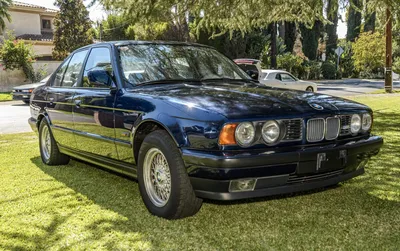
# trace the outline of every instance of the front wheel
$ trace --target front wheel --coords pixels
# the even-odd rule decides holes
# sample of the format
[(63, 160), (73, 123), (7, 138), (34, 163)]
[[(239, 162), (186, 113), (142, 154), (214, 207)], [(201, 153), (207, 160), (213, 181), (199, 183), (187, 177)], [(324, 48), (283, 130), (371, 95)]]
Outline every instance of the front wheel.
[(313, 87), (310, 86), (306, 88), (306, 92), (314, 92), (314, 91)]
[(43, 118), (40, 124), (39, 129), (39, 143), (41, 158), (43, 162), (44, 163), (48, 165), (61, 165), (68, 164), (70, 157), (60, 152), (56, 142), (54, 138), (50, 129), (50, 127), (46, 119), (44, 118)]
[(149, 211), (153, 214), (168, 219), (177, 219), (187, 217), (196, 214), (200, 209), (202, 204), (202, 200), (196, 197), (188, 176), (179, 150), (167, 132), (160, 130), (153, 132), (146, 136), (140, 148), (138, 166), (138, 179), (140, 192), (144, 203)]

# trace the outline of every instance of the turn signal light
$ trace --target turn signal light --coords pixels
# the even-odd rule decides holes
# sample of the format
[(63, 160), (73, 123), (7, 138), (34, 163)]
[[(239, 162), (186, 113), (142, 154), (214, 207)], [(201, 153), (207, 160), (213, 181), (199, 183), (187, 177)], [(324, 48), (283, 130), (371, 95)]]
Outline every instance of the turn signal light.
[(220, 134), (219, 139), (219, 144), (222, 145), (236, 145), (235, 132), (238, 125), (239, 124), (226, 124), (223, 128)]

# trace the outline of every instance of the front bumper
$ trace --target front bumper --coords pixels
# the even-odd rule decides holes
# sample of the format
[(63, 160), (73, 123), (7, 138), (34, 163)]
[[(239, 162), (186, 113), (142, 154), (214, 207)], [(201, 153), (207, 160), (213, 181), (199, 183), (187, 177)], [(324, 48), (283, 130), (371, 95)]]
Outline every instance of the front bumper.
[[(345, 141), (324, 145), (292, 147), (283, 149), (277, 148), (271, 151), (221, 152), (208, 152), (182, 149), (183, 156), (193, 188), (199, 197), (221, 200), (231, 200), (265, 196), (303, 191), (329, 186), (352, 178), (364, 173), (364, 167), (370, 157), (378, 153), (383, 143), (383, 138), (376, 136), (350, 141)], [(256, 183), (253, 191), (230, 191), (230, 182), (242, 179), (254, 179)], [(323, 155), (323, 159), (319, 158)]]
[(19, 92), (14, 92), (12, 93), (13, 99), (14, 100), (18, 100), (29, 101), (31, 96), (31, 93)]

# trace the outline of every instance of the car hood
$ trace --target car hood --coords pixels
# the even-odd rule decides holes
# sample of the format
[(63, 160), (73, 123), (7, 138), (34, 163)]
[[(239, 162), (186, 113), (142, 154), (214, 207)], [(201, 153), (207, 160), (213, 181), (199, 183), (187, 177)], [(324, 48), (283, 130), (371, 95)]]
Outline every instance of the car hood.
[[(154, 98), (158, 98), (179, 109), (186, 112), (193, 111), (190, 116), (195, 115), (195, 109), (199, 109), (211, 112), (219, 113), (229, 119), (260, 118), (267, 118), (271, 117), (275, 118), (312, 116), (320, 114), (337, 114), (341, 112), (357, 111), (362, 110), (370, 110), (367, 106), (354, 102), (340, 98), (320, 94), (262, 86), (258, 84), (252, 84), (239, 82), (233, 83), (224, 83), (218, 82), (212, 83), (208, 82), (200, 84), (193, 84), (189, 83), (154, 85), (142, 87), (135, 90), (145, 95), (150, 95)], [(312, 106), (322, 109), (320, 111)]]
[(45, 83), (38, 82), (40, 83), (35, 83), (22, 85), (14, 87), (13, 89), (33, 89), (45, 84)]

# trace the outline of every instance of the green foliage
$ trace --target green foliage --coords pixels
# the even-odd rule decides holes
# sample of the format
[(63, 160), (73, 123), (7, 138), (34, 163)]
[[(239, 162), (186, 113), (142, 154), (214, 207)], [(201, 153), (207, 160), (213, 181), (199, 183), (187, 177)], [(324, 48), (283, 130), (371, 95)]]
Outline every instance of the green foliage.
[[(260, 58), (262, 67), (266, 68), (270, 68), (271, 64), (271, 36), (270, 34), (266, 36), (266, 39), (264, 47), (262, 51), (261, 50)], [(279, 56), (291, 54), (290, 52), (284, 53), (288, 50), (286, 50), (286, 46), (283, 39), (279, 37), (278, 36), (276, 40), (277, 60), (277, 65), (279, 69), (279, 65), (278, 58)]]
[(338, 0), (328, 0), (327, 10), (328, 16), (328, 20), (332, 23), (326, 25), (327, 40), (326, 43), (326, 54), (328, 59), (334, 59), (335, 57), (335, 53), (334, 51), (337, 47), (337, 42), (338, 38), (337, 34), (338, 14), (339, 5)]
[(343, 48), (344, 51), (340, 59), (340, 72), (342, 73), (342, 77), (347, 78), (358, 78), (360, 72), (355, 69), (353, 56), (352, 45), (353, 43), (344, 39), (341, 39), (338, 45)]
[(166, 34), (170, 27), (168, 23), (164, 22), (163, 23), (159, 22), (157, 23), (152, 23), (148, 24), (138, 23), (129, 26), (126, 32), (128, 34), (134, 34), (134, 38), (137, 40), (168, 40)]
[[(103, 20), (102, 23), (103, 31), (101, 40), (106, 41), (125, 40), (134, 39), (134, 35), (129, 35), (132, 33), (127, 32), (127, 30), (131, 22), (123, 15), (111, 14), (107, 16), (107, 19)], [(99, 37), (99, 35), (96, 36)]]
[(249, 32), (255, 28), (263, 28), (272, 22), (285, 21), (299, 21), (311, 24), (317, 19), (323, 20), (323, 15), (322, 11), (323, 1), (319, 0), (302, 0), (280, 1), (269, 0), (241, 1), (224, 1), (218, 4), (213, 0), (194, 1), (162, 0), (140, 0), (136, 1), (118, 0), (98, 0), (108, 9), (119, 10), (123, 12), (134, 20), (145, 24), (163, 22), (171, 23), (172, 22), (176, 23), (179, 31), (177, 34), (184, 34), (188, 32), (186, 23), (187, 13), (190, 13), (191, 17), (198, 20), (193, 27), (193, 33), (199, 36), (202, 31), (206, 30), (218, 35), (228, 32), (238, 31), (244, 34)]
[(8, 10), (11, 5), (13, 1), (14, 0), (0, 0), (0, 28), (3, 29), (5, 28), (5, 22), (4, 18), (8, 20), (9, 22), (13, 21), (11, 19), (10, 13), (9, 15)]
[(373, 33), (367, 32), (361, 34), (352, 47), (353, 51), (353, 56), (355, 68), (363, 75), (361, 76), (367, 77), (371, 74), (377, 74), (382, 73), (385, 61), (385, 38), (379, 32)]
[(15, 38), (10, 32), (8, 35), (8, 39), (4, 40), (1, 48), (0, 49), (0, 58), (2, 59), (3, 69), (6, 70), (22, 69), (27, 79), (33, 82), (37, 82), (40, 77), (40, 72), (36, 73), (32, 65), (35, 60), (35, 56), (33, 52), (32, 48), (30, 44), (26, 44), (21, 40), (15, 40)]
[(53, 57), (60, 60), (64, 59), (71, 52), (81, 47), (92, 43), (93, 41), (90, 35), (91, 23), (88, 11), (84, 5), (82, 0), (55, 0), (55, 5), (61, 10), (57, 14), (54, 20), (55, 31), (54, 34), (54, 42), (55, 46), (53, 50)]
[(349, 41), (354, 42), (358, 37), (360, 33), (362, 16), (361, 13), (363, 0), (350, 0), (350, 5), (348, 9), (347, 28), (347, 32), (346, 37), (347, 41)]
[(277, 56), (277, 64), (279, 69), (283, 69), (289, 72), (298, 77), (301, 77), (304, 73), (304, 69), (303, 65), (304, 59), (298, 56), (294, 55), (290, 53), (285, 53), (285, 54)]
[(312, 28), (308, 28), (305, 24), (300, 24), (300, 29), (302, 37), (302, 49), (305, 56), (310, 60), (316, 60), (317, 58), (317, 53), (320, 35), (321, 35), (321, 29), (322, 23), (319, 21), (315, 21), (315, 22)]
[(321, 71), (324, 79), (336, 79), (337, 75), (336, 65), (334, 63), (327, 61), (323, 63), (322, 62)]
[(399, 57), (395, 59), (392, 66), (392, 69), (395, 73), (400, 74), (400, 59)]
[(306, 61), (304, 65), (306, 75), (302, 78), (307, 79), (316, 80), (320, 79), (321, 73), (322, 73), (321, 69), (321, 65), (319, 62), (315, 61)]

